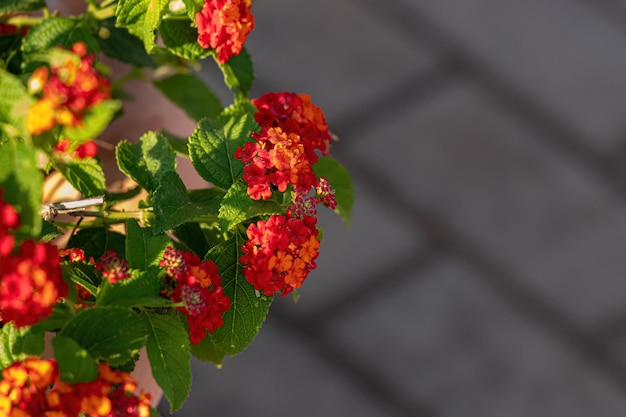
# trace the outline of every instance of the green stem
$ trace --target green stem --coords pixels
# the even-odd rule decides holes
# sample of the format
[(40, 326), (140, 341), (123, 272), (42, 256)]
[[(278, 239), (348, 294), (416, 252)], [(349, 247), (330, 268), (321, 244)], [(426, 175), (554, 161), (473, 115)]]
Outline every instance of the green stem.
[(16, 15), (18, 16), (13, 16), (6, 19), (2, 19), (7, 23), (18, 27), (29, 26), (27, 27), (34, 26), (42, 20), (42, 17), (37, 17), (22, 15)]

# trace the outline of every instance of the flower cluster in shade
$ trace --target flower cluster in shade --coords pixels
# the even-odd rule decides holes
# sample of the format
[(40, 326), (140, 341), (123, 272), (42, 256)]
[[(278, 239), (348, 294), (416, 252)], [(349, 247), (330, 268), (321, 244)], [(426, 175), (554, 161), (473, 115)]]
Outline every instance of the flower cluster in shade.
[(68, 285), (63, 279), (57, 247), (48, 243), (38, 243), (31, 240), (24, 240), (18, 248), (10, 231), (19, 226), (19, 217), (15, 208), (3, 201), (3, 190), (0, 189), (0, 315), (3, 322), (12, 322), (19, 327), (29, 326), (51, 315), (54, 304), (60, 299), (68, 296)]
[(300, 287), (310, 271), (316, 268), (315, 261), (319, 253), (320, 242), (318, 238), (317, 218), (313, 216), (306, 216), (302, 218), (292, 217), (289, 212), (286, 216), (280, 215), (271, 215), (268, 220), (261, 220), (250, 225), (246, 231), (248, 239), (242, 248), (243, 254), (239, 260), (245, 265), (243, 272), (246, 280), (252, 284), (257, 291), (261, 291), (268, 296), (278, 292), (285, 295)]
[(248, 35), (254, 28), (254, 17), (251, 12), (252, 0), (206, 0), (200, 12), (196, 14), (195, 21), (198, 31), (198, 43), (205, 49), (211, 48), (215, 50), (218, 63), (225, 64), (231, 57), (240, 53)]
[(85, 113), (92, 107), (105, 100), (110, 98), (110, 81), (100, 74), (93, 66), (95, 58), (94, 54), (88, 54), (85, 42), (76, 42), (70, 50), (74, 53), (68, 56), (61, 64), (54, 65), (50, 68), (43, 66), (36, 69), (28, 81), (28, 88), (31, 94), (40, 94), (40, 98), (30, 107), (26, 119), (26, 127), (29, 132), (37, 135), (49, 131), (56, 125), (60, 125), (68, 127), (77, 127), (81, 126)]
[(100, 364), (98, 377), (95, 381), (71, 384), (61, 381), (56, 361), (31, 357), (16, 362), (3, 369), (0, 384), (0, 416), (23, 417), (74, 417), (78, 416), (101, 417), (149, 417), (151, 411), (149, 403), (151, 394), (135, 393), (138, 384), (129, 374), (111, 369), (108, 364)]
[(131, 277), (129, 266), (127, 261), (119, 257), (115, 251), (109, 250), (101, 256), (100, 261), (94, 262), (95, 268), (101, 272), (104, 278), (108, 280), (112, 284), (113, 284)]
[(163, 258), (160, 262), (160, 266), (165, 269), (168, 279), (166, 283), (166, 295), (177, 303), (183, 303), (177, 309), (186, 316), (189, 326), (190, 340), (192, 344), (199, 344), (207, 335), (207, 331), (211, 333), (224, 324), (223, 314), (231, 308), (230, 298), (226, 296), (221, 285), (222, 281), (216, 264), (211, 260), (203, 261), (195, 254), (167, 247)]

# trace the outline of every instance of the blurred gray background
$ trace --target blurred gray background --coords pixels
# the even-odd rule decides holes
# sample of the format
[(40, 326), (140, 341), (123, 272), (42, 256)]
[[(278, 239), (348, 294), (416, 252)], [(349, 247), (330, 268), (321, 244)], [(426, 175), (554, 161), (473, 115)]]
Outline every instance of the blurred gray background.
[[(325, 110), (331, 130), (341, 138), (332, 152), (353, 174), (356, 198), (351, 229), (346, 229), (332, 213), (322, 213), (324, 233), (318, 269), (307, 278), (296, 306), (289, 297), (276, 301), (260, 334), (244, 353), (226, 360), (222, 369), (194, 360), (193, 388), (186, 404), (175, 416), (280, 417), (356, 416), (473, 417), (624, 416), (626, 410), (626, 0), (255, 0), (256, 28), (246, 43), (258, 72), (253, 97), (268, 91), (306, 92)], [(222, 81), (208, 63), (202, 76), (219, 91)], [(159, 409), (167, 417), (167, 401)]]

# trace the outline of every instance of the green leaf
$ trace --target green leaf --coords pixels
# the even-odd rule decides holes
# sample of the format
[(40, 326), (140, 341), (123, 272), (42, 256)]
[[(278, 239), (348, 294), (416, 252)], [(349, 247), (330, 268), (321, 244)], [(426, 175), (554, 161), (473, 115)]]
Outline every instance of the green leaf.
[(3, 191), (3, 198), (6, 203), (13, 205), (20, 215), (20, 226), (16, 233), (19, 238), (40, 236), (42, 218), (39, 213), (41, 208), (43, 176), (38, 168), (36, 152), (35, 148), (24, 143), (10, 140), (0, 145), (0, 187)]
[(74, 18), (56, 17), (50, 17), (42, 20), (31, 28), (24, 38), (22, 45), (22, 51), (27, 59), (30, 54), (40, 53), (52, 48), (60, 45), (68, 49), (76, 42), (80, 41), (85, 42), (88, 50), (93, 53), (99, 53), (99, 46), (97, 41), (85, 26), (82, 20)]
[(65, 179), (78, 191), (85, 197), (90, 197), (102, 195), (105, 193), (106, 182), (103, 168), (100, 162), (95, 158), (86, 158), (82, 159), (69, 159), (61, 161), (53, 161), (53, 167), (60, 172)]
[(194, 357), (203, 361), (207, 362), (211, 362), (219, 366), (223, 363), (226, 353), (220, 346), (215, 343), (211, 337), (207, 337), (200, 341), (200, 343), (195, 345), (191, 345), (191, 352)]
[(98, 22), (100, 26), (97, 39), (102, 50), (109, 57), (140, 67), (156, 67), (155, 63), (151, 56), (146, 51), (143, 42), (137, 37), (131, 34), (124, 28), (115, 27), (115, 17), (104, 20)]
[(251, 200), (247, 193), (247, 184), (240, 180), (233, 184), (227, 192), (222, 202), (218, 217), (219, 218), (220, 228), (224, 231), (228, 231), (238, 224), (244, 221), (260, 215), (279, 213), (283, 211), (281, 205), (275, 201), (269, 200)]
[(160, 131), (167, 140), (170, 145), (176, 154), (187, 157), (189, 157), (188, 142), (187, 138), (182, 138), (167, 131), (164, 130)]
[(158, 268), (151, 268), (146, 271), (133, 270), (130, 278), (112, 284), (107, 281), (101, 285), (96, 302), (97, 306), (114, 305), (129, 307), (161, 307), (170, 306), (173, 304), (170, 299), (159, 296), (159, 292), (164, 289), (163, 282), (161, 278), (161, 270)]
[(186, 222), (207, 214), (211, 214), (211, 205), (209, 204), (191, 201), (187, 193), (186, 187), (176, 172), (170, 171), (162, 175), (159, 186), (154, 193), (153, 204), (155, 217), (154, 228), (155, 233), (161, 233), (167, 230), (172, 229)]
[(250, 134), (258, 128), (252, 113), (246, 112), (229, 114), (218, 121), (207, 119), (200, 120), (198, 127), (189, 138), (189, 153), (193, 166), (202, 178), (224, 189), (228, 189), (236, 181), (240, 178), (243, 170), (243, 163), (239, 160), (234, 158), (234, 154), (238, 146), (243, 146), (245, 142), (250, 140)]
[(160, 27), (159, 32), (168, 51), (175, 55), (188, 60), (200, 60), (206, 58), (211, 54), (211, 50), (202, 48), (198, 42), (198, 33), (195, 27), (192, 26), (190, 20), (179, 20), (171, 19), (163, 21)]
[(53, 306), (53, 312), (50, 316), (34, 325), (32, 327), (33, 333), (42, 334), (46, 332), (58, 332), (74, 315), (74, 309), (66, 302), (59, 302)]
[(154, 82), (155, 86), (170, 100), (183, 110), (188, 116), (197, 121), (205, 117), (212, 118), (216, 118), (222, 110), (222, 106), (219, 100), (203, 81), (193, 74), (187, 74), (179, 73), (171, 76)]
[(147, 337), (147, 330), (141, 317), (126, 308), (114, 306), (99, 306), (80, 311), (66, 325), (59, 334), (73, 339), (81, 346), (87, 350), (89, 354), (97, 359), (103, 359), (113, 367), (127, 362), (145, 345)]
[(59, 228), (55, 226), (50, 222), (44, 221), (42, 224), (41, 235), (40, 240), (44, 242), (48, 242), (58, 237), (64, 235)]
[(8, 136), (13, 137), (18, 136), (29, 136), (25, 128), (25, 121), (28, 110), (33, 101), (31, 97), (27, 93), (26, 89), (18, 77), (0, 68), (0, 91), (3, 91), (0, 95), (0, 126)]
[(74, 340), (68, 337), (57, 336), (52, 340), (52, 344), (54, 351), (54, 356), (58, 364), (61, 380), (73, 384), (83, 382), (90, 382), (96, 379), (99, 373), (97, 362), (85, 349)]
[(218, 347), (224, 355), (234, 355), (244, 350), (252, 341), (258, 332), (266, 317), (273, 298), (262, 295), (258, 296), (251, 284), (247, 282), (242, 273), (242, 267), (239, 262), (240, 248), (244, 242), (242, 236), (237, 234), (230, 240), (213, 248), (207, 255), (207, 259), (213, 260), (217, 264), (220, 275), (223, 281), (222, 285), (225, 293), (231, 299), (231, 309), (224, 314), (224, 325), (208, 336), (213, 344), (207, 354), (211, 356), (218, 356), (215, 351)]
[(202, 258), (208, 251), (210, 247), (202, 231), (201, 226), (197, 223), (184, 223), (172, 230), (174, 236), (191, 250)]
[(151, 52), (155, 46), (155, 32), (159, 27), (163, 16), (169, 3), (169, 0), (120, 0), (116, 12), (116, 26), (125, 28), (132, 34), (136, 36), (143, 41), (146, 51)]
[(192, 21), (195, 21), (195, 17), (198, 12), (200, 12), (203, 6), (204, 2), (203, 0), (183, 0), (184, 3), (186, 8), (187, 13), (189, 17)]
[(121, 234), (102, 227), (95, 227), (93, 228), (85, 228), (72, 235), (67, 245), (68, 248), (80, 248), (84, 250), (86, 258), (92, 257), (97, 259), (109, 250), (112, 250), (121, 256), (125, 253), (125, 236)]
[(154, 379), (162, 389), (170, 404), (170, 412), (177, 410), (182, 406), (189, 393), (191, 384), (190, 346), (188, 333), (182, 323), (176, 317), (156, 314), (145, 310), (141, 314), (149, 333), (146, 347)]
[[(243, 48), (240, 54), (232, 57), (224, 64), (218, 64), (223, 74), (225, 83), (233, 93), (235, 98), (235, 102), (243, 101), (247, 100), (248, 95), (255, 77), (253, 63), (251, 57), (245, 48)], [(214, 58), (217, 56), (213, 53)]]
[(73, 141), (82, 142), (93, 139), (100, 135), (105, 128), (109, 125), (115, 114), (121, 107), (121, 102), (116, 100), (105, 100), (90, 108), (83, 117), (82, 122), (79, 126), (70, 128), (66, 127), (62, 130), (62, 135)]
[(173, 245), (171, 240), (166, 234), (154, 234), (152, 228), (141, 228), (136, 220), (130, 219), (126, 221), (126, 258), (131, 268), (145, 270), (152, 265), (158, 265), (159, 261), (162, 257), (167, 247)]
[(44, 337), (43, 333), (36, 334), (32, 332), (30, 327), (17, 328), (12, 322), (4, 323), (2, 328), (0, 328), (0, 368), (4, 369), (13, 362), (22, 360), (31, 355), (41, 355), (44, 349)]
[(353, 187), (351, 178), (347, 170), (337, 161), (332, 157), (321, 157), (312, 167), (315, 173), (318, 177), (322, 176), (326, 178), (335, 190), (335, 195), (337, 202), (336, 212), (344, 222), (346, 226), (350, 226), (350, 217), (354, 199)]
[(100, 272), (96, 270), (92, 264), (83, 262), (63, 262), (62, 267), (63, 273), (65, 277), (75, 283), (80, 285), (86, 289), (92, 294), (96, 294), (101, 281), (102, 281), (102, 276)]
[(0, 0), (0, 14), (4, 15), (19, 12), (23, 12), (40, 10), (46, 7), (45, 0)]
[(148, 132), (140, 138), (138, 143), (131, 144), (130, 142), (122, 141), (116, 146), (116, 156), (119, 168), (123, 172), (145, 189), (151, 192), (155, 191), (157, 187), (159, 179), (165, 172), (176, 170), (176, 156), (164, 135), (159, 132)]

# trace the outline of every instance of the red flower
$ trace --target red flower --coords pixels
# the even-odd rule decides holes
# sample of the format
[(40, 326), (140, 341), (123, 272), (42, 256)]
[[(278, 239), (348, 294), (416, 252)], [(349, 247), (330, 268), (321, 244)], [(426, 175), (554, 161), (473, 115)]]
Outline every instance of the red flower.
[(58, 369), (54, 360), (44, 360), (32, 357), (19, 362), (14, 363), (3, 369), (0, 384), (0, 416), (44, 416), (46, 411), (50, 409), (47, 399), (47, 389), (58, 380)]
[(0, 259), (5, 256), (9, 255), (13, 249), (15, 241), (14, 237), (8, 233), (10, 229), (14, 229), (20, 226), (19, 216), (16, 210), (13, 206), (8, 204), (3, 201), (3, 190), (0, 188)]
[(55, 145), (53, 150), (59, 158), (66, 157), (79, 159), (83, 159), (89, 157), (96, 157), (98, 148), (95, 142), (90, 140), (83, 143), (77, 146), (72, 151), (72, 143), (67, 138), (62, 138)]
[(47, 243), (38, 243), (28, 240), (21, 245), (19, 255), (0, 258), (0, 276), (1, 280), (0, 297), (0, 311), (3, 321), (12, 321), (19, 327), (31, 325), (48, 316), (52, 313), (52, 308), (58, 299), (68, 295), (68, 285), (63, 279), (57, 247)]
[(49, 130), (56, 124), (72, 127), (80, 126), (84, 115), (89, 108), (110, 97), (110, 84), (109, 80), (100, 75), (93, 66), (95, 55), (87, 55), (86, 44), (77, 41), (72, 47), (72, 51), (78, 56), (67, 59), (62, 65), (54, 66), (49, 70), (45, 67), (40, 67), (35, 70), (28, 82), (29, 91), (34, 94), (42, 92), (42, 96), (29, 110), (26, 120), (26, 127), (33, 134), (41, 134)]
[(245, 266), (243, 273), (247, 281), (251, 283), (257, 291), (263, 291), (265, 295), (270, 296), (279, 291), (283, 296), (289, 293), (294, 289), (300, 287), (310, 271), (316, 268), (315, 260), (318, 255), (319, 243), (315, 217), (293, 218), (289, 216), (273, 215), (267, 221), (261, 220), (249, 226), (247, 230), (248, 241), (242, 246), (243, 256), (239, 259)]
[(128, 263), (126, 260), (122, 259), (113, 251), (109, 249), (106, 254), (102, 255), (100, 262), (95, 262), (94, 265), (110, 283), (114, 284), (121, 280), (130, 278), (130, 272), (128, 267)]
[(230, 299), (225, 295), (221, 286), (221, 278), (218, 273), (218, 269), (215, 263), (211, 261), (201, 261), (197, 255), (168, 247), (164, 255), (164, 259), (160, 261), (160, 266), (164, 268), (171, 279), (167, 284), (167, 295), (176, 303), (182, 302), (183, 306), (176, 308), (186, 316), (189, 326), (190, 340), (192, 344), (197, 344), (207, 336), (207, 330), (211, 333), (224, 324), (223, 314), (230, 309)]
[(204, 48), (213, 48), (217, 54), (217, 61), (222, 64), (226, 63), (232, 55), (238, 55), (242, 49), (248, 34), (254, 27), (254, 17), (251, 13), (252, 0), (206, 0), (201, 11), (196, 14), (195, 22), (198, 28), (198, 43)]

